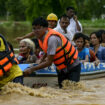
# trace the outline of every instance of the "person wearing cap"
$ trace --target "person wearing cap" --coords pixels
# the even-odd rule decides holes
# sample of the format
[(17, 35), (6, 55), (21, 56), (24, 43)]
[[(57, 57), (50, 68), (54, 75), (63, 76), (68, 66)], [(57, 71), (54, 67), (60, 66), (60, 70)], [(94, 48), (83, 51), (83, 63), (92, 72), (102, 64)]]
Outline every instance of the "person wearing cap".
[[(51, 13), (47, 16), (48, 26), (48, 27), (53, 29), (54, 27), (55, 29), (58, 19), (59, 18), (55, 15), (57, 14)], [(19, 41), (26, 38), (30, 38), (36, 35), (35, 34), (33, 31), (29, 33), (24, 36), (20, 37), (18, 37), (14, 40), (18, 40)]]
[(48, 15), (47, 18), (48, 23), (48, 27), (53, 29), (54, 27), (55, 29), (58, 19), (58, 17), (53, 13), (52, 13)]

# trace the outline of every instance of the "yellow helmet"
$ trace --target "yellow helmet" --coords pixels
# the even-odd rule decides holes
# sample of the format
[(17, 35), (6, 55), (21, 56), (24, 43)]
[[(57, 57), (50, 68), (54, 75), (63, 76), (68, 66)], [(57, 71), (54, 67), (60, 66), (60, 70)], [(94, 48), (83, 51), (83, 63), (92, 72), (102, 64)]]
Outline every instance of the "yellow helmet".
[(51, 13), (47, 16), (47, 20), (53, 20), (58, 21), (58, 17), (53, 13)]

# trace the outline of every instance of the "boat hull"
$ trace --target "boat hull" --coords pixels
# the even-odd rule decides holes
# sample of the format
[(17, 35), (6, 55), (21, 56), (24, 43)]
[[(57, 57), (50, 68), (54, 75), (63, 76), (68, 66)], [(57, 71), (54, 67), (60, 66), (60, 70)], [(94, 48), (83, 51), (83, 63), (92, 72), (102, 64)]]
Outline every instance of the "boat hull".
[[(53, 65), (47, 68), (42, 69), (32, 73), (30, 76), (26, 77), (24, 77), (24, 84), (31, 87), (38, 87), (45, 86), (49, 86), (53, 87), (54, 85), (54, 87), (58, 85), (57, 82), (57, 78), (56, 67)], [(103, 63), (101, 63), (97, 66), (94, 65), (94, 63), (90, 63), (88, 62), (84, 64), (81, 64), (81, 71), (80, 78), (81, 80), (94, 79), (98, 78), (105, 77), (105, 64)], [(19, 65), (23, 72), (26, 68), (29, 68), (31, 66), (35, 66), (38, 64), (19, 64)]]

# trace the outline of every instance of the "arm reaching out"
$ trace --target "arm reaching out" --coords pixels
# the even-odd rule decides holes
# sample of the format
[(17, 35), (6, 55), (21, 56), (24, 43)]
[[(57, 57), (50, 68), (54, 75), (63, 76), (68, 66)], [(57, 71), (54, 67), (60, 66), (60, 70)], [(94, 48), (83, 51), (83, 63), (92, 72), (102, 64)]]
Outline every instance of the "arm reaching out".
[(34, 36), (35, 35), (34, 32), (33, 32), (26, 34), (27, 35), (20, 37), (18, 37), (14, 40), (19, 41), (26, 38), (30, 38)]

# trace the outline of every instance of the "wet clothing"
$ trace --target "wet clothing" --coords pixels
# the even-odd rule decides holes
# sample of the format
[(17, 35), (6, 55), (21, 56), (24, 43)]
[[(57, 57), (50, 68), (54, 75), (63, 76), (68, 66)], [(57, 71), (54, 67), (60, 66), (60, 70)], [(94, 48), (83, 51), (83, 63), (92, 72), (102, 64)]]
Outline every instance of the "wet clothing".
[(19, 76), (14, 79), (13, 80), (14, 83), (19, 83), (23, 84), (23, 76)]
[(17, 59), (12, 51), (9, 46), (4, 37), (5, 36), (0, 35), (0, 43), (1, 43), (0, 47), (1, 45), (0, 50), (0, 77), (3, 77), (8, 71), (9, 73), (9, 71), (13, 64), (18, 64), (19, 63)]
[(81, 68), (81, 64), (78, 65), (71, 69), (68, 69), (68, 72), (61, 71), (60, 73), (57, 69), (58, 80), (59, 88), (62, 88), (62, 84), (63, 80), (68, 80), (78, 82), (80, 81), (80, 76)]
[(5, 77), (0, 77), (0, 88), (9, 82), (11, 82), (16, 78), (22, 76), (23, 74), (19, 66), (15, 64), (14, 64), (10, 70), (6, 75)]
[(48, 47), (48, 41), (50, 36), (54, 35), (60, 37), (61, 41), (62, 41), (62, 45), (57, 48), (56, 49), (56, 54), (54, 56), (54, 61), (53, 61), (56, 66), (58, 70), (61, 70), (67, 67), (68, 64), (73, 64), (74, 62), (78, 57), (78, 52), (72, 44), (61, 34), (60, 33), (48, 28), (49, 31), (45, 37), (43, 41), (43, 44), (41, 40), (39, 40), (39, 43), (41, 47), (44, 51), (46, 53), (47, 53)]
[[(57, 36), (53, 35), (49, 37), (48, 44), (47, 55), (55, 55), (56, 53), (56, 49), (61, 46), (62, 46), (62, 42), (60, 38)], [(72, 68), (79, 64), (78, 60), (76, 61), (75, 61), (73, 65), (68, 65)], [(64, 71), (66, 71), (66, 69), (61, 69)]]
[[(23, 75), (23, 74), (19, 66), (14, 62), (8, 72), (4, 73), (6, 74), (1, 77), (0, 78), (0, 88), (6, 84), (6, 83), (11, 82), (17, 77), (19, 77)], [(3, 40), (1, 36), (0, 38), (1, 45), (0, 48), (0, 54), (4, 55), (3, 54), (3, 52), (6, 52), (7, 51), (6, 47), (7, 49), (8, 45), (6, 45), (6, 41)], [(11, 58), (11, 60), (12, 60), (12, 59)], [(1, 68), (2, 68), (2, 67), (1, 66)]]
[[(45, 52), (46, 53), (48, 54), (46, 55), (54, 55), (54, 58), (56, 58), (57, 50), (59, 48), (63, 50), (60, 50), (64, 57), (64, 51), (65, 51), (64, 49), (65, 47), (62, 49), (63, 44), (61, 43), (66, 43), (62, 41), (68, 40), (64, 37), (64, 36), (57, 32), (52, 30), (49, 30), (48, 34), (45, 36), (45, 39), (43, 40), (43, 44), (40, 40), (39, 43), (41, 47)], [(58, 64), (60, 65), (59, 62), (61, 63), (60, 69), (59, 66), (56, 65), (57, 63), (55, 63), (56, 67), (57, 67), (58, 79), (62, 71), (62, 75), (65, 75), (65, 73), (70, 76), (68, 72), (69, 69), (70, 74), (73, 72), (77, 72), (74, 74), (76, 78), (77, 77), (79, 79), (77, 79), (79, 82), (80, 76), (80, 72), (81, 68), (78, 68), (76, 71), (74, 68), (79, 65), (80, 65), (78, 58), (77, 59), (78, 55), (78, 53), (75, 53), (74, 52), (75, 52), (75, 49), (73, 49), (71, 50), (72, 54), (73, 54), (74, 53), (74, 56), (76, 54), (77, 54), (76, 57), (77, 58), (72, 61), (74, 62), (69, 63), (71, 62), (63, 64), (64, 60), (66, 62), (67, 61), (68, 62), (69, 60), (69, 58), (64, 58), (64, 59), (63, 63), (62, 60), (58, 59)], [(73, 78), (72, 77), (70, 77), (68, 78), (70, 81), (71, 80), (77, 82), (75, 79), (73, 79), (75, 77), (73, 76)], [(67, 78), (63, 78), (61, 76), (62, 80), (61, 82)], [(57, 55), (61, 58), (63, 57), (58, 55), (61, 55), (59, 54)], [(48, 37), (47, 35), (49, 35), (50, 32), (50, 36)], [(57, 35), (55, 34), (59, 34), (62, 36)], [(76, 74), (78, 74), (78, 77), (77, 76)], [(69, 46), (68, 49), (70, 48)], [(72, 57), (73, 59), (73, 56)], [(72, 71), (73, 70), (75, 71)], [(72, 78), (70, 79), (69, 78)], [(59, 86), (60, 88), (60, 85)], [(66, 61), (65, 60), (66, 59)]]

